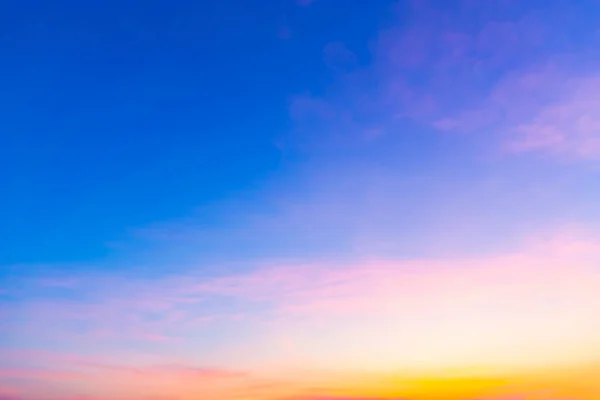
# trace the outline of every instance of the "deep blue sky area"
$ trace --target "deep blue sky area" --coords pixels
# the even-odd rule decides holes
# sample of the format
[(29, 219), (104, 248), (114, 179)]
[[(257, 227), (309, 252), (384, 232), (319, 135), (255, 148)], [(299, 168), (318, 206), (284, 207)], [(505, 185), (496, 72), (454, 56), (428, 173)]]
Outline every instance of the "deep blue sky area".
[(367, 44), (390, 1), (354, 2), (334, 0), (303, 7), (291, 1), (115, 1), (5, 1), (0, 6), (0, 179), (0, 264), (70, 262), (105, 257), (108, 242), (119, 239), (129, 228), (188, 215), (194, 208), (259, 184), (282, 166), (282, 155), (274, 143), (288, 130), (288, 100), (294, 93), (320, 93), (332, 77), (322, 60), (322, 49), (328, 42), (342, 40), (361, 57), (368, 57)]

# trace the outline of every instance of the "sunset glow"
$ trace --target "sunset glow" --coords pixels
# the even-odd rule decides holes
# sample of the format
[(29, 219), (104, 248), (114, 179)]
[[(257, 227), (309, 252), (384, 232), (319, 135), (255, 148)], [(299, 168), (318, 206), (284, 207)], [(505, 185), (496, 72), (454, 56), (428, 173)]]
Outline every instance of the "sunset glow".
[(600, 394), (600, 4), (594, 1), (373, 0), (169, 1), (44, 2), (27, 0), (0, 5), (0, 42), (4, 51), (0, 141), (0, 400), (599, 400)]

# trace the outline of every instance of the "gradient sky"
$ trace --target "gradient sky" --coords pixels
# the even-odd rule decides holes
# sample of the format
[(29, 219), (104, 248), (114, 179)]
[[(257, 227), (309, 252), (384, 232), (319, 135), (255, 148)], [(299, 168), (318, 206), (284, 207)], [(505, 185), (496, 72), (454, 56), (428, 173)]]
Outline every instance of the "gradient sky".
[(600, 315), (600, 3), (594, 0), (334, 0), (76, 1), (4, 0), (0, 10), (0, 400), (405, 400), (597, 400), (600, 395)]

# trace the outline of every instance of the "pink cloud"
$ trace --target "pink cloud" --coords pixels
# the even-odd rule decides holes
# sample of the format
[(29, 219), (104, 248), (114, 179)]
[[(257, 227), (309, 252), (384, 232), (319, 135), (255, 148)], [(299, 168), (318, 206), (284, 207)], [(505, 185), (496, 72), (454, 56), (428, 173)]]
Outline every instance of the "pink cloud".
[(600, 78), (591, 77), (589, 78), (581, 78), (574, 82), (569, 82), (568, 92), (558, 103), (549, 105), (531, 116), (530, 120), (525, 120), (515, 128), (515, 139), (507, 145), (509, 150), (517, 152), (538, 151), (544, 151), (554, 154), (581, 159), (598, 159), (600, 155), (600, 101), (596, 95), (600, 89)]
[(64, 381), (73, 381), (82, 378), (83, 374), (64, 371), (18, 368), (0, 368), (0, 379), (16, 379), (39, 380)]
[[(85, 357), (48, 352), (12, 351), (15, 355), (20, 352), (21, 358), (34, 355), (59, 364), (53, 369), (27, 368), (0, 368), (0, 396), (4, 395), (11, 399), (28, 400), (93, 399), (124, 400), (160, 400), (165, 399), (191, 400), (205, 397), (232, 400), (242, 398), (268, 400), (277, 400), (299, 392), (303, 385), (282, 377), (280, 372), (277, 377), (251, 374), (244, 371), (218, 368), (205, 368), (182, 364), (142, 365), (131, 365), (108, 362), (100, 357)], [(15, 382), (18, 388), (1, 386), (4, 381)], [(0, 355), (6, 355), (4, 350)]]
[[(470, 287), (481, 287), (484, 292), (472, 294), (479, 296), (494, 295), (500, 298), (509, 295), (524, 299), (531, 297), (528, 293), (537, 289), (544, 291), (555, 285), (556, 289), (564, 291), (564, 296), (577, 296), (570, 283), (581, 285), (580, 296), (586, 296), (599, 283), (590, 275), (589, 264), (600, 261), (600, 248), (597, 238), (567, 231), (527, 245), (523, 250), (512, 253), (470, 258), (395, 260), (355, 260), (349, 263), (280, 264), (259, 266), (251, 272), (211, 278), (200, 278), (193, 275), (175, 276), (159, 281), (132, 282), (128, 280), (115, 280), (96, 295), (94, 302), (74, 303), (62, 300), (33, 301), (15, 310), (26, 317), (31, 330), (49, 321), (45, 316), (53, 316), (47, 328), (48, 334), (63, 332), (62, 340), (78, 335), (89, 340), (120, 343), (125, 340), (139, 340), (170, 343), (180, 335), (209, 329), (220, 320), (234, 322), (237, 317), (244, 314), (243, 308), (256, 306), (253, 318), (261, 318), (267, 313), (275, 313), (283, 317), (291, 315), (351, 314), (379, 308), (393, 297), (398, 302), (404, 302), (407, 310), (411, 308), (434, 307)], [(220, 316), (203, 302), (214, 303), (214, 299), (224, 299), (232, 305), (229, 311), (223, 311)], [(137, 292), (136, 299), (114, 297), (116, 293), (130, 293)], [(81, 323), (88, 327), (81, 333), (77, 333)], [(132, 287), (143, 286), (147, 289), (139, 292)]]
[[(17, 395), (24, 399), (57, 399), (94, 398), (143, 400), (153, 398), (186, 398), (204, 393), (221, 398), (231, 398), (232, 392), (264, 382), (241, 371), (213, 368), (204, 368), (180, 364), (148, 365), (131, 365), (112, 363), (97, 357), (84, 357), (57, 353), (41, 352), (30, 354), (26, 351), (19, 355), (21, 359), (35, 355), (48, 361), (55, 363), (54, 367), (45, 369), (28, 367), (16, 368), (0, 368), (0, 382), (13, 382), (26, 385), (21, 391), (5, 392), (10, 396)], [(48, 392), (45, 387), (53, 387), (52, 391)]]
[(437, 120), (434, 125), (442, 130), (459, 131), (475, 134), (483, 132), (494, 135), (502, 144), (503, 150), (513, 153), (541, 152), (566, 159), (593, 160), (600, 156), (600, 121), (597, 117), (600, 106), (594, 95), (599, 87), (599, 78), (593, 75), (570, 74), (567, 66), (548, 64), (543, 66), (526, 70), (514, 71), (496, 85), (487, 98), (483, 99), (479, 106), (461, 111), (454, 116)]
[[(79, 378), (87, 374), (102, 372), (116, 372), (124, 374), (139, 375), (173, 376), (187, 378), (216, 380), (225, 379), (244, 379), (250, 375), (243, 371), (212, 368), (198, 367), (175, 362), (162, 364), (133, 364), (131, 359), (129, 364), (115, 362), (115, 356), (90, 356), (68, 353), (62, 353), (40, 350), (28, 350), (0, 349), (0, 356), (4, 361), (52, 365), (56, 369), (44, 368), (0, 368), (0, 378), (12, 377), (55, 380), (55, 379), (68, 380)], [(127, 358), (128, 354), (124, 353), (120, 356)], [(70, 372), (75, 369), (79, 372)]]
[(14, 386), (2, 384), (0, 381), (0, 400), (22, 400), (23, 398), (21, 394), (21, 390), (18, 388)]
[[(526, 55), (543, 44), (543, 36), (550, 33), (534, 13), (513, 22), (502, 22), (490, 21), (474, 36), (445, 32), (436, 35), (425, 47), (434, 50), (436, 42), (446, 42), (450, 51), (430, 59), (428, 67), (436, 66), (427, 84), (407, 99), (417, 105), (425, 99), (435, 106), (424, 109), (414, 109), (409, 115), (431, 121), (440, 129), (484, 135), (491, 135), (488, 140), (493, 144), (499, 139), (502, 148), (510, 152), (543, 152), (575, 159), (589, 160), (599, 157), (598, 105), (593, 95), (597, 90), (597, 76), (588, 74), (573, 64), (578, 59), (585, 64), (586, 53), (569, 57), (553, 55), (540, 64), (534, 59), (528, 59)], [(467, 75), (466, 80), (461, 80), (461, 71), (475, 77), (479, 74), (496, 71), (503, 77), (487, 90)], [(381, 53), (393, 51), (395, 43)], [(393, 82), (398, 82), (392, 73), (388, 78)], [(406, 38), (409, 33), (402, 33), (399, 38)], [(409, 85), (401, 93), (411, 90)], [(451, 95), (445, 98), (444, 91)]]
[(555, 263), (583, 256), (593, 260), (600, 256), (600, 241), (593, 236), (589, 237), (574, 230), (565, 230), (558, 233), (541, 238), (525, 251), (491, 257), (467, 259), (386, 261), (387, 260), (360, 261), (357, 266), (329, 264), (325, 267), (317, 263), (313, 265), (283, 266), (261, 269), (249, 274), (214, 279), (195, 287), (201, 292), (260, 300), (268, 298), (307, 299), (323, 299), (330, 295), (329, 299), (334, 300), (339, 296), (353, 296), (362, 292), (366, 288), (382, 289), (381, 285), (393, 285), (397, 277), (404, 279), (422, 279), (423, 274), (447, 271), (450, 275), (458, 272), (450, 267), (454, 266), (460, 270), (461, 266), (473, 271), (493, 269), (497, 265), (499, 270), (518, 272), (518, 267), (506, 267), (511, 264), (529, 263), (534, 270), (548, 268), (549, 272)]

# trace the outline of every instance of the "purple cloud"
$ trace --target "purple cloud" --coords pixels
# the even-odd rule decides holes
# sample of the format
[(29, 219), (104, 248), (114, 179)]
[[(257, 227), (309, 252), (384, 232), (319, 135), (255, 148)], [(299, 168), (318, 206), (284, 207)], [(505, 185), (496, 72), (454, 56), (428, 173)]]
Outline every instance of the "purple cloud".
[[(322, 146), (338, 134), (341, 138), (330, 143), (339, 148), (340, 142), (361, 143), (377, 138), (394, 136), (405, 130), (405, 121), (412, 120), (446, 131), (472, 135), (474, 141), (483, 142), (496, 151), (515, 154), (538, 152), (575, 160), (597, 160), (600, 156), (599, 105), (594, 96), (598, 89), (598, 75), (593, 51), (600, 37), (591, 25), (581, 29), (590, 30), (584, 41), (573, 33), (577, 18), (585, 11), (563, 3), (545, 3), (543, 8), (520, 7), (518, 2), (449, 2), (446, 8), (433, 1), (415, 1), (398, 4), (394, 10), (398, 17), (398, 23), (381, 31), (372, 45), (373, 63), (340, 77), (336, 85), (323, 97), (301, 97), (292, 103), (291, 113), (297, 124), (297, 135), (315, 146)], [(348, 70), (348, 65), (355, 63), (351, 53), (340, 44), (331, 44), (325, 50), (326, 62), (335, 69)]]

